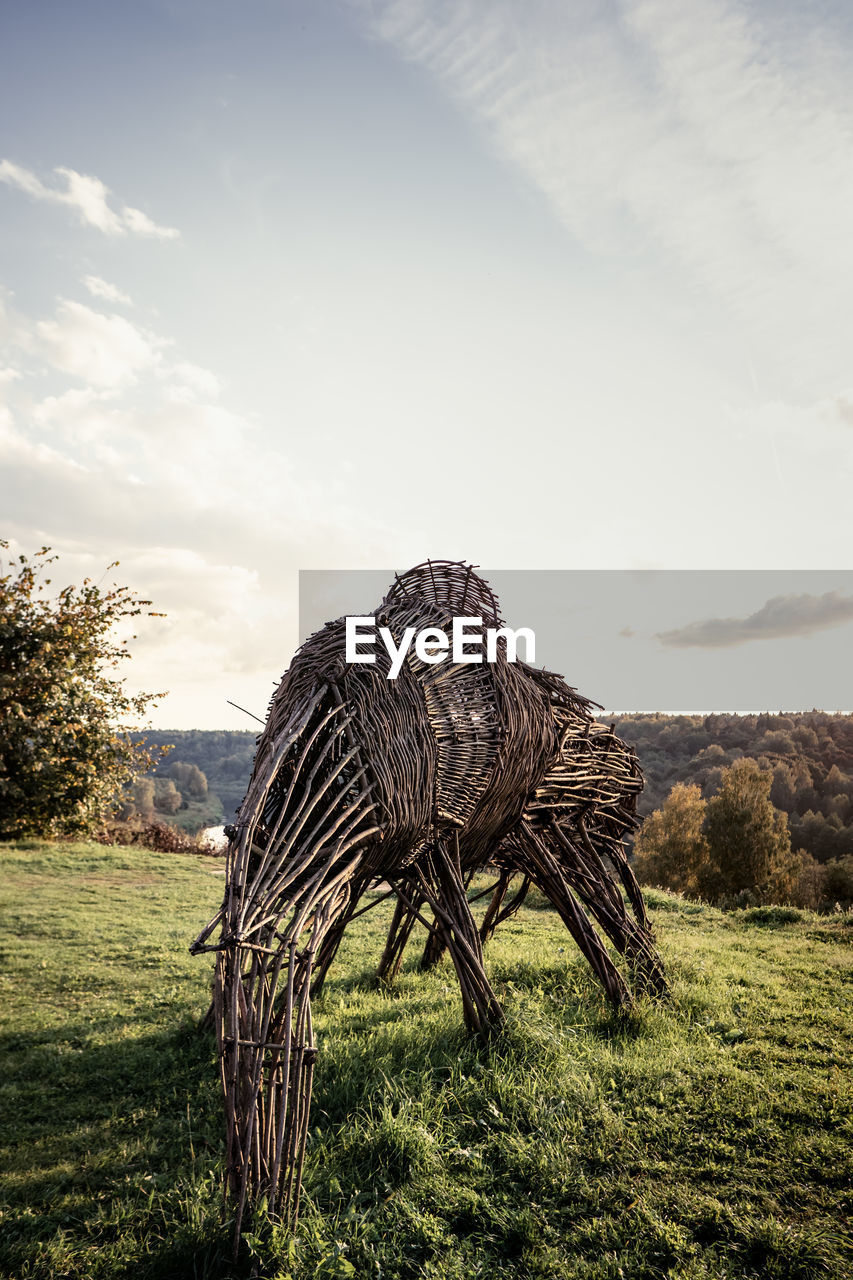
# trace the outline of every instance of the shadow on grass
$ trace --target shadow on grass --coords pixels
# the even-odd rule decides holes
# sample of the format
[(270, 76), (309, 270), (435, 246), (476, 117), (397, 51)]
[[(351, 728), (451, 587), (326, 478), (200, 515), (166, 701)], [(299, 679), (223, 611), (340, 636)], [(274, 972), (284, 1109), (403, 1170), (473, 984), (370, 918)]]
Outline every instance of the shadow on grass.
[[(349, 1124), (399, 1096), (428, 1098), (459, 1077), (495, 1070), (520, 1077), (553, 1070), (568, 1051), (566, 1037), (581, 1033), (618, 1045), (651, 1034), (642, 1007), (623, 1014), (612, 1010), (593, 980), (563, 965), (537, 971), (534, 981), (527, 965), (495, 965), (492, 980), (506, 1011), (506, 1023), (487, 1043), (479, 1043), (466, 1033), (453, 971), (416, 974), (424, 988), (378, 987), (374, 980), (357, 986), (349, 981), (332, 982), (316, 1008), (327, 1024), (317, 1032), (320, 1045), (312, 1104), (313, 1118), (322, 1129)], [(349, 1007), (340, 997), (352, 995), (358, 989), (369, 997)], [(543, 1001), (542, 986), (549, 992)]]
[(186, 1019), (172, 1028), (141, 1035), (119, 1023), (108, 1037), (83, 1023), (68, 1023), (54, 1034), (41, 1029), (0, 1036), (0, 1054), (5, 1064), (0, 1095), (2, 1151), (0, 1158), (3, 1222), (0, 1267), (14, 1277), (65, 1277), (132, 1276), (157, 1280), (173, 1277), (221, 1278), (236, 1274), (230, 1266), (228, 1233), (219, 1220), (222, 1126), (215, 1052), (211, 1037)]

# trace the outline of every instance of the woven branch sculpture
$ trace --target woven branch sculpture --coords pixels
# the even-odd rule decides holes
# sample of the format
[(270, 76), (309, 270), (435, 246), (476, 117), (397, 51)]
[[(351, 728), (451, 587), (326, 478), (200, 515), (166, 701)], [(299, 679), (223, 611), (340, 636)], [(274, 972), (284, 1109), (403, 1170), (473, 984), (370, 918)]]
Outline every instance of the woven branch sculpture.
[[(642, 778), (634, 752), (590, 715), (592, 704), (554, 674), (508, 659), (500, 641), (495, 662), (425, 664), (410, 650), (396, 679), (387, 679), (391, 660), (379, 645), (374, 665), (345, 663), (345, 619), (338, 619), (303, 644), (274, 694), (246, 796), (229, 840), (224, 904), (190, 949), (217, 952), (213, 1010), (218, 1039), (227, 1123), (226, 1179), (236, 1206), (235, 1249), (246, 1207), (266, 1197), (269, 1212), (292, 1226), (296, 1223), (316, 1052), (311, 1008), (346, 929), (368, 887), (385, 881), (397, 902), (378, 974), (392, 980), (416, 921), (428, 928), (423, 964), (428, 967), (449, 951), (460, 985), (465, 1025), (482, 1038), (500, 1029), (504, 1013), (485, 972), (482, 943), (518, 908), (532, 883), (550, 900), (616, 1008), (631, 1003), (628, 981), (605, 942), (628, 961), (628, 975), (642, 989), (662, 994), (666, 985), (639, 889), (624, 852), (623, 837), (633, 827)], [(406, 627), (451, 629), (453, 617), (482, 616), (484, 626), (501, 627), (497, 603), (488, 585), (463, 563), (428, 562), (398, 577), (373, 617), (399, 641)], [(480, 928), (471, 913), (468, 890), (473, 874), (490, 865), (498, 878)]]

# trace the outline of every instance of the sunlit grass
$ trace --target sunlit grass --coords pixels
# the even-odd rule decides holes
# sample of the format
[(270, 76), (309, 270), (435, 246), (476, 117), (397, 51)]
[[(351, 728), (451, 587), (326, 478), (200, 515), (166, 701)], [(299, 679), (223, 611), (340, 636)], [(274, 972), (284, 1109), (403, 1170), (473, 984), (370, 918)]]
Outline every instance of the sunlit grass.
[(508, 1011), (508, 1030), (484, 1050), (465, 1041), (453, 970), (418, 973), (415, 941), (395, 987), (379, 988), (372, 977), (391, 907), (383, 903), (352, 926), (315, 1010), (319, 1048), (302, 1220), (295, 1240), (259, 1219), (236, 1266), (230, 1263), (230, 1233), (220, 1219), (222, 1129), (214, 1046), (195, 1026), (207, 1006), (211, 964), (188, 956), (187, 944), (219, 904), (223, 883), (212, 860), (94, 846), (28, 844), (0, 849), (4, 944), (0, 977), (3, 1063), (0, 1104), (4, 1129), (0, 1263), (9, 1277), (224, 1277), (241, 1275), (407, 1277), (764, 1278), (850, 1277), (851, 1098), (849, 1070), (853, 1047), (849, 918), (723, 913), (667, 895), (650, 894), (673, 990), (670, 1004), (640, 1003), (630, 1018), (614, 1018), (556, 917), (537, 897), (499, 931), (488, 950), (490, 977)]

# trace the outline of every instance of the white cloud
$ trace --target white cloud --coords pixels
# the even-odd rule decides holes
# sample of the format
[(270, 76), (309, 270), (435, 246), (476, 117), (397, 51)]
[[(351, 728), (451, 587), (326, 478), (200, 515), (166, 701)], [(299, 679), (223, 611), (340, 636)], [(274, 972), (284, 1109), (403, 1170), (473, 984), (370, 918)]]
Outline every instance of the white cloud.
[[(296, 605), (297, 570), (309, 563), (352, 563), (354, 515), (328, 501), (328, 487), (304, 483), (267, 450), (262, 469), (233, 437), (205, 433), (203, 406), (170, 406), (172, 429), (145, 443), (146, 422), (119, 413), (117, 406), (58, 398), (52, 407), (56, 423), (66, 423), (71, 412), (100, 414), (100, 431), (114, 430), (78, 453), (86, 465), (73, 461), (55, 424), (48, 444), (27, 438), (0, 414), (0, 466), (4, 491), (4, 527), (28, 549), (48, 543), (62, 552), (63, 580), (76, 581), (86, 572), (97, 580), (106, 565), (117, 558), (121, 563), (114, 575), (167, 613), (167, 619), (141, 620), (129, 675), (135, 689), (178, 689), (182, 698), (166, 702), (156, 718), (162, 726), (179, 721), (212, 727), (242, 723), (226, 706), (228, 697), (263, 715), (273, 686), (298, 644)], [(360, 522), (358, 553), (364, 563), (386, 561), (377, 527)], [(75, 571), (74, 548), (84, 551), (85, 559)], [(186, 431), (181, 441), (175, 424)]]
[(27, 478), (40, 471), (53, 477), (60, 476), (60, 484), (70, 479), (72, 473), (82, 476), (87, 472), (86, 467), (69, 457), (60, 450), (43, 441), (28, 440), (18, 428), (11, 409), (5, 404), (5, 413), (0, 422), (0, 458), (3, 464), (3, 474), (6, 487), (5, 499), (6, 517), (14, 523), (16, 519), (16, 508), (24, 496), (32, 496), (32, 491), (26, 488)]
[(87, 275), (81, 281), (93, 296), (106, 301), (132, 305), (132, 299), (112, 284), (95, 275)]
[(819, 23), (807, 10), (789, 23), (735, 0), (625, 0), (618, 6), (529, 0), (523, 7), (512, 0), (352, 0), (370, 31), (434, 75), (460, 108), (484, 127), (498, 152), (546, 195), (559, 219), (585, 247), (636, 261), (651, 248), (740, 320), (748, 342), (761, 345), (784, 366), (793, 356), (805, 371), (827, 370), (840, 378), (847, 360), (848, 281), (853, 268), (853, 166), (853, 110), (850, 97), (824, 70), (839, 56), (826, 48), (844, 34), (828, 30), (825, 41), (804, 39)]
[(188, 362), (178, 362), (169, 367), (169, 376), (174, 381), (169, 390), (169, 398), (176, 401), (194, 400), (200, 397), (212, 399), (217, 397), (221, 390), (220, 380), (209, 370)]
[[(103, 313), (73, 300), (59, 298), (54, 318), (33, 323), (22, 315), (9, 316), (5, 334), (0, 331), (0, 341), (48, 361), (52, 368), (87, 383), (87, 390), (72, 389), (61, 395), (47, 397), (36, 415), (37, 420), (47, 421), (57, 407), (70, 413), (117, 395), (122, 389), (137, 384), (145, 372), (157, 379), (148, 386), (170, 403), (194, 405), (215, 400), (221, 392), (221, 382), (212, 371), (187, 360), (166, 361), (163, 354), (174, 342), (113, 313)], [(230, 433), (233, 440), (243, 431), (231, 414), (208, 403), (210, 411), (209, 431)], [(96, 282), (92, 292), (112, 297), (119, 292), (98, 277), (88, 277), (85, 283)], [(21, 369), (0, 367), (0, 382), (21, 378)], [(164, 430), (181, 429), (168, 412), (162, 418)]]
[(207, 615), (248, 612), (247, 603), (260, 587), (258, 571), (235, 564), (212, 563), (210, 558), (195, 549), (155, 545), (134, 551), (132, 563), (134, 578), (146, 592), (156, 598), (157, 606), (168, 612), (180, 608)]
[[(63, 329), (61, 339), (49, 329), (67, 372), (95, 374), (85, 386), (72, 386), (51, 395), (38, 397), (39, 377), (28, 374), (0, 385), (8, 404), (0, 456), (5, 519), (33, 536), (62, 542), (83, 539), (93, 548), (103, 547), (107, 563), (124, 543), (144, 547), (154, 539), (168, 546), (195, 547), (206, 559), (229, 557), (232, 563), (277, 579), (297, 569), (313, 563), (368, 563), (390, 539), (379, 518), (366, 521), (348, 508), (346, 491), (334, 471), (309, 482), (267, 441), (260, 466), (252, 426), (227, 407), (197, 399), (171, 399), (170, 390), (193, 381), (197, 392), (214, 390), (214, 375), (187, 362), (156, 361), (161, 340), (147, 334), (147, 345), (129, 341), (94, 353)], [(355, 550), (349, 529), (358, 521), (361, 536)], [(210, 617), (216, 616), (217, 601), (210, 600)], [(251, 662), (251, 645), (239, 660)]]
[(160, 360), (164, 340), (143, 331), (124, 318), (115, 314), (105, 315), (77, 302), (61, 298), (58, 304), (55, 319), (37, 322), (35, 329), (40, 351), (55, 368), (98, 387), (115, 387), (135, 381), (139, 373), (156, 365)]
[(68, 206), (76, 210), (83, 223), (94, 227), (109, 236), (122, 236), (130, 234), (169, 240), (179, 238), (178, 229), (158, 225), (139, 209), (123, 205), (117, 212), (107, 203), (110, 190), (99, 178), (82, 174), (70, 168), (58, 167), (53, 172), (65, 180), (65, 187), (47, 186), (31, 171), (4, 159), (0, 164), (0, 180), (23, 191), (35, 199)]
[(31, 422), (46, 438), (50, 439), (66, 453), (80, 452), (83, 446), (88, 464), (97, 461), (107, 464), (118, 462), (120, 455), (113, 441), (123, 440), (125, 451), (127, 444), (127, 415), (110, 402), (118, 394), (114, 387), (98, 388), (87, 386), (70, 388), (58, 395), (52, 395), (34, 403), (30, 412)]
[[(165, 499), (164, 481), (173, 483), (177, 502), (207, 506), (233, 493), (233, 485), (242, 478), (247, 487), (257, 487), (249, 451), (243, 446), (248, 428), (247, 421), (215, 401), (221, 386), (213, 372), (187, 360), (166, 360), (166, 352), (174, 343), (117, 315), (102, 313), (75, 301), (59, 299), (54, 318), (34, 322), (25, 316), (16, 316), (5, 337), (5, 346), (29, 357), (11, 366), (0, 380), (0, 389), (28, 426), (25, 436), (51, 444), (61, 456), (85, 456), (86, 465), (104, 467), (108, 483), (115, 484), (114, 470), (136, 485), (151, 485)], [(39, 383), (45, 372), (35, 361), (47, 361), (53, 382), (59, 373), (80, 383), (44, 396)], [(4, 342), (0, 333), (0, 360)]]
[(9, 300), (10, 295), (4, 293), (0, 286), (0, 344), (9, 351), (14, 348), (26, 350), (30, 342), (30, 326), (27, 318), (14, 307)]
[(61, 552), (64, 581), (99, 578), (111, 560), (122, 561), (115, 575), (170, 616), (144, 622), (127, 675), (135, 688), (181, 690), (157, 715), (158, 723), (240, 724), (246, 719), (227, 707), (228, 697), (263, 714), (273, 687), (298, 643), (296, 605), (298, 569), (309, 565), (386, 563), (393, 543), (407, 559), (398, 531), (352, 507), (345, 477), (333, 461), (320, 473), (306, 475), (295, 470), (273, 439), (261, 439), (258, 426), (216, 399), (221, 387), (214, 372), (184, 357), (175, 344), (123, 318), (62, 298), (53, 315), (41, 319), (10, 312), (0, 328), (0, 386), (0, 489), (4, 536), (16, 537), (25, 552), (47, 543)]
[(179, 233), (176, 229), (160, 227), (151, 220), (144, 212), (132, 207), (126, 206), (122, 211), (123, 221), (130, 232), (140, 235), (166, 239), (173, 239), (178, 237)]

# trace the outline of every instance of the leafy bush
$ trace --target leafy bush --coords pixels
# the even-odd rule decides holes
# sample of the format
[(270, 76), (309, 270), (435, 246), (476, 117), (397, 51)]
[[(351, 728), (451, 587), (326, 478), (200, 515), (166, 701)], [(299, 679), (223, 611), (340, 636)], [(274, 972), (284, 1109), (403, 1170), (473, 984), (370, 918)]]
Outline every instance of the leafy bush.
[(709, 853), (708, 842), (703, 832), (706, 804), (697, 785), (676, 784), (661, 808), (646, 819), (635, 840), (635, 870), (641, 882), (666, 887), (678, 893), (697, 889), (698, 877), (708, 861)]
[(127, 695), (123, 680), (114, 678), (114, 667), (129, 657), (126, 640), (113, 639), (116, 624), (141, 614), (151, 602), (137, 597), (126, 587), (114, 586), (105, 591), (86, 578), (79, 587), (67, 586), (55, 594), (46, 591), (52, 581), (43, 572), (58, 558), (45, 546), (30, 560), (21, 553), (0, 578), (0, 719), (4, 725), (0, 753), (0, 838), (8, 839), (24, 835), (64, 835), (90, 832), (108, 813), (125, 785), (149, 767), (157, 755), (144, 743), (133, 743), (123, 721), (140, 717), (160, 694)]

